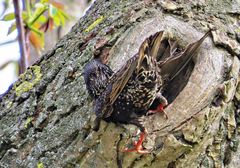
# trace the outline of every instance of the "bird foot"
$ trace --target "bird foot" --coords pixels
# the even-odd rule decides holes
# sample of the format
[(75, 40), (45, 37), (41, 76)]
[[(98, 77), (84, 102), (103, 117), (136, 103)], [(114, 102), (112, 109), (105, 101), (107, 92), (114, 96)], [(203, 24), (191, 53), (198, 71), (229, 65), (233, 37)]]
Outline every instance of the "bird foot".
[(142, 132), (138, 141), (134, 141), (133, 144), (134, 148), (131, 149), (127, 148), (124, 149), (123, 152), (136, 152), (140, 154), (147, 154), (151, 152), (148, 150), (144, 150), (142, 144), (145, 138), (145, 132)]
[(164, 105), (163, 104), (159, 104), (157, 108), (153, 110), (148, 110), (147, 115), (158, 113), (163, 113), (166, 118), (167, 119), (168, 119), (168, 115), (166, 113), (164, 109)]
[(136, 152), (140, 154), (147, 154), (151, 152), (148, 150), (143, 150), (141, 146), (139, 149), (136, 145), (136, 147), (131, 149), (125, 148), (123, 152)]

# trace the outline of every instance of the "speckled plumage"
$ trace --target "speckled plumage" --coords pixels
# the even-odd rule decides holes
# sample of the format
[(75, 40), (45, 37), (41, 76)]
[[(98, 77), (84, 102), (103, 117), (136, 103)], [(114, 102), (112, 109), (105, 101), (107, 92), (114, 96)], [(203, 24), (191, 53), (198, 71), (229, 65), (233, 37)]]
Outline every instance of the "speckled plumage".
[(139, 52), (127, 61), (123, 67), (115, 73), (106, 65), (95, 59), (91, 60), (84, 68), (84, 77), (89, 94), (95, 99), (94, 111), (96, 112), (97, 120), (95, 131), (99, 128), (100, 119), (104, 119), (108, 121), (137, 125), (143, 133), (145, 127), (138, 121), (139, 117), (146, 114), (154, 100), (161, 97), (161, 89), (166, 83), (174, 78), (187, 64), (192, 57), (196, 55), (199, 48), (204, 39), (209, 35), (210, 31), (203, 36), (200, 40), (187, 46), (185, 50), (178, 50), (177, 43), (172, 41), (164, 35), (163, 30), (151, 36), (144, 41), (140, 47)]

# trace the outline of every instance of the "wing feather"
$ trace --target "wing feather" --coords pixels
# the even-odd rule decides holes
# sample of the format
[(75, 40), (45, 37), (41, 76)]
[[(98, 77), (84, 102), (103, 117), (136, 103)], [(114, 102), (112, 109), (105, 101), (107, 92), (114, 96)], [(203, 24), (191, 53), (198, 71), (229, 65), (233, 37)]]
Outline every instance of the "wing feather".
[(120, 94), (135, 71), (136, 71), (137, 74), (142, 65), (145, 56), (151, 54), (151, 56), (156, 58), (161, 41), (163, 35), (163, 31), (161, 31), (146, 39), (144, 41), (141, 45), (137, 54), (127, 61), (125, 65), (113, 75), (110, 79), (109, 84), (106, 89), (100, 97), (96, 100), (95, 107), (95, 111), (96, 115), (100, 118), (105, 118), (110, 116), (112, 112), (113, 111), (112, 106), (116, 100), (119, 95)]
[(167, 77), (169, 81), (176, 77), (181, 70), (186, 66), (191, 59), (192, 58), (197, 54), (199, 49), (200, 49), (200, 46), (205, 39), (211, 32), (211, 30), (209, 30), (201, 39), (194, 43), (188, 45), (184, 51), (180, 53), (171, 55), (167, 58), (164, 60), (159, 62), (159, 67), (161, 70), (161, 76), (165, 78), (166, 77)]

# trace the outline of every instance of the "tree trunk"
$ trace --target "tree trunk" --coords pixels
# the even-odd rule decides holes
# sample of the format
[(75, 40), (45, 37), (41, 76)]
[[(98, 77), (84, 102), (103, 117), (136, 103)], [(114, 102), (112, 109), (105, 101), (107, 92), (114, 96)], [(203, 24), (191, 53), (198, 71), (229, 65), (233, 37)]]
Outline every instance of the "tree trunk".
[[(212, 0), (195, 2), (152, 1), (148, 0), (141, 1), (97, 0), (86, 14), (56, 46), (26, 71), (1, 99), (0, 114), (0, 167), (90, 167), (105, 168), (122, 167), (192, 167), (237, 167), (240, 163), (239, 130), (240, 117), (239, 113), (240, 91), (239, 77), (240, 61), (240, 47), (239, 43), (240, 37), (239, 29), (240, 1), (216, 1)], [(131, 137), (138, 129), (134, 126), (118, 125), (102, 121), (101, 127), (98, 132), (94, 132), (92, 128), (95, 115), (92, 109), (92, 102), (88, 97), (82, 75), (82, 68), (94, 55), (107, 59), (111, 67), (116, 71), (129, 58), (134, 55), (145, 38), (158, 31), (164, 30), (177, 39), (182, 46), (197, 40), (210, 28), (216, 28), (211, 37), (207, 38), (202, 45), (191, 74), (185, 86), (166, 109), (169, 119), (167, 120), (160, 114), (144, 117), (144, 122), (148, 131), (148, 136), (144, 143), (145, 147), (153, 151), (149, 154), (125, 153), (121, 150), (132, 142), (137, 136)], [(177, 79), (181, 84), (181, 79)]]

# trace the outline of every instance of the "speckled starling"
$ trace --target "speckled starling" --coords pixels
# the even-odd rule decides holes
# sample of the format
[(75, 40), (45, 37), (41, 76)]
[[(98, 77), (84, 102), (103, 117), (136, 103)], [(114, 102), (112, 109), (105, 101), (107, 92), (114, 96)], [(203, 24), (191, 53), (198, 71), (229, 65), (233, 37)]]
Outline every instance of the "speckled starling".
[[(94, 58), (84, 67), (84, 77), (88, 92), (95, 100), (94, 110), (97, 117), (94, 129), (97, 131), (99, 128), (100, 120), (102, 119), (116, 123), (133, 124), (139, 127), (141, 132), (140, 139), (135, 145), (135, 149), (128, 149), (125, 151), (136, 151), (139, 153), (148, 153), (148, 151), (142, 149), (142, 143), (145, 137), (146, 131), (144, 127), (139, 120), (139, 117), (143, 116), (149, 113), (164, 112), (163, 108), (167, 105), (167, 101), (161, 94), (162, 87), (174, 78), (188, 63), (198, 52), (197, 52), (205, 38), (209, 35), (210, 31), (205, 34), (200, 40), (187, 46), (186, 49), (179, 50), (176, 42), (168, 38), (163, 31), (160, 31), (151, 36), (144, 41), (140, 47), (138, 53), (128, 60), (124, 66), (115, 73), (106, 65), (101, 62), (101, 60)], [(161, 102), (157, 108), (158, 109), (150, 109), (152, 102), (157, 99)]]

